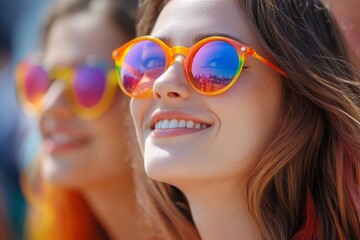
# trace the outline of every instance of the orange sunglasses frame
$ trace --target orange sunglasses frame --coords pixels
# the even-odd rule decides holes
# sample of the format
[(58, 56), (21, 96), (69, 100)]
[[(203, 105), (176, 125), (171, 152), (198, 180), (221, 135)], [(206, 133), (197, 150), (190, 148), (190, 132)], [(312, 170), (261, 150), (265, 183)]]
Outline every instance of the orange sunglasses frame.
[[(184, 56), (184, 67), (188, 82), (194, 90), (203, 95), (212, 96), (222, 93), (229, 89), (237, 80), (242, 70), (245, 60), (249, 55), (254, 57), (280, 74), (286, 78), (289, 76), (286, 73), (261, 56), (253, 49), (239, 42), (229, 38), (218, 36), (214, 36), (203, 39), (194, 44), (192, 47), (188, 48), (181, 46), (170, 47), (160, 39), (150, 36), (143, 36), (134, 39), (121, 46), (113, 51), (112, 56), (116, 65), (118, 81), (121, 89), (127, 95), (131, 97), (142, 97), (152, 92), (153, 88), (146, 92), (136, 95), (127, 92), (120, 78), (121, 67), (125, 67), (133, 72), (138, 72), (129, 65), (125, 65), (124, 60), (127, 54), (136, 43), (149, 40), (158, 44), (164, 51), (166, 59), (166, 63), (165, 70), (169, 68), (175, 61), (175, 55), (180, 54)], [(191, 66), (193, 58), (200, 47), (212, 41), (223, 41), (228, 43), (236, 49), (241, 65), (238, 69), (236, 74), (229, 84), (225, 87), (219, 90), (211, 92), (206, 92), (199, 89), (193, 84), (193, 78), (191, 72)]]

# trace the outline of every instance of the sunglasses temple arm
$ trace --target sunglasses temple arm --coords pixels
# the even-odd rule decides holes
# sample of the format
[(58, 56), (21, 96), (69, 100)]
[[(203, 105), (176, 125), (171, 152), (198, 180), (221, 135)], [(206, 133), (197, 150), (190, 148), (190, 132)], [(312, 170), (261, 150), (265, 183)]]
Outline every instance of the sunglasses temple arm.
[(288, 75), (283, 71), (267, 60), (258, 54), (255, 51), (250, 54), (260, 61), (272, 68), (277, 72), (287, 78), (288, 78)]

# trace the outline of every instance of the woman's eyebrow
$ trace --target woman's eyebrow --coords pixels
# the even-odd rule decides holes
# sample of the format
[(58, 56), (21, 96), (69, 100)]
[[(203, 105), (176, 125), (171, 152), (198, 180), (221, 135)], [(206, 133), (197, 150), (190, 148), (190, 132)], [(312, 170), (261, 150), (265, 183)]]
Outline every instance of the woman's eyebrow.
[(163, 36), (157, 36), (149, 35), (156, 38), (160, 40), (165, 43), (165, 44), (169, 46), (171, 42), (170, 39), (170, 38)]
[[(206, 38), (211, 37), (217, 36), (229, 38), (233, 40), (237, 41), (246, 45), (249, 46), (245, 41), (238, 37), (230, 34), (222, 33), (205, 33), (203, 34), (198, 34), (194, 39), (194, 43), (195, 43)], [(168, 45), (171, 45), (171, 41), (170, 38), (163, 36), (152, 36), (159, 39)]]
[(245, 41), (238, 37), (230, 34), (222, 33), (208, 33), (204, 34), (200, 34), (195, 37), (194, 41), (197, 42), (203, 39), (210, 37), (217, 36), (229, 38), (244, 44), (247, 45), (248, 45)]

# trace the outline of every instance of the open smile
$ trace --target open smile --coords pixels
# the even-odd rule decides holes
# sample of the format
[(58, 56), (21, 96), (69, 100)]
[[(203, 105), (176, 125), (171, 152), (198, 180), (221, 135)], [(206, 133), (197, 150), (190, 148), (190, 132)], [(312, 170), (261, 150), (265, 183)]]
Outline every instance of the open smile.
[(201, 120), (204, 118), (198, 118), (190, 114), (182, 112), (176, 111), (156, 111), (151, 118), (150, 124), (150, 128), (152, 132), (152, 136), (157, 137), (165, 137), (176, 136), (198, 132), (207, 129), (213, 125), (208, 121)]
[(163, 119), (158, 121), (157, 121), (153, 127), (153, 129), (175, 129), (179, 128), (198, 129), (204, 129), (209, 127), (211, 125), (205, 124), (207, 123), (202, 123), (191, 120), (179, 119)]

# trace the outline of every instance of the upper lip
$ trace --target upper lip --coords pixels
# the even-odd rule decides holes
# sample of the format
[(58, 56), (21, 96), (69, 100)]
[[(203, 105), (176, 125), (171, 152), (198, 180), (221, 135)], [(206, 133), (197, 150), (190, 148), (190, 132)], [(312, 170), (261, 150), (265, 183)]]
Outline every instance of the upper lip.
[(53, 135), (54, 136), (60, 135), (61, 136), (66, 136), (70, 138), (70, 139), (77, 140), (84, 139), (85, 137), (74, 127), (73, 127), (63, 124), (56, 122), (52, 123), (54, 124), (47, 125), (43, 123), (41, 126), (41, 130), (43, 138), (44, 139), (51, 139)]
[(155, 129), (155, 123), (161, 120), (168, 119), (168, 120), (175, 119), (182, 120), (180, 119), (191, 121), (209, 126), (213, 125), (214, 124), (210, 122), (196, 117), (192, 114), (179, 111), (174, 111), (166, 110), (168, 111), (162, 110), (156, 110), (152, 115), (150, 121), (150, 127), (151, 129)]

